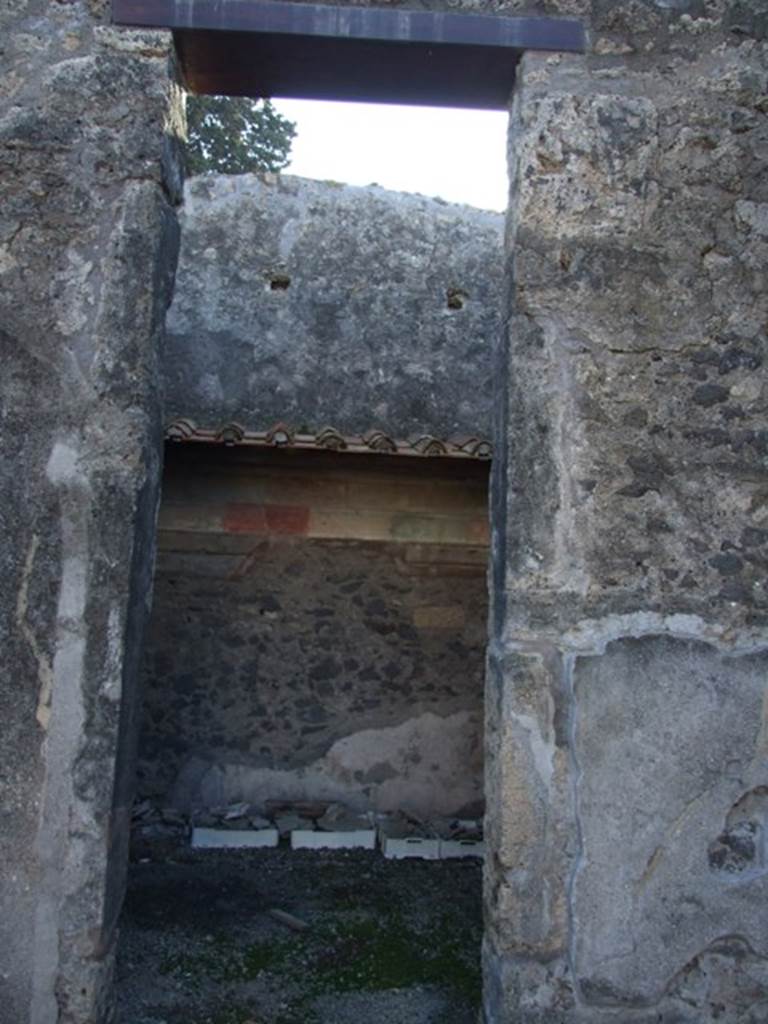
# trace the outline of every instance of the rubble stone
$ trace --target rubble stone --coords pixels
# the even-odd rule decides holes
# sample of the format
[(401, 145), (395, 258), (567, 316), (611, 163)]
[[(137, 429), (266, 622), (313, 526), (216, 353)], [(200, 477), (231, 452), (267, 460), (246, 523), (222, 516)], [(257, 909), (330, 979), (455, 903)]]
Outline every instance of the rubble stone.
[(161, 456), (161, 416), (157, 357), (175, 264), (177, 229), (173, 207), (181, 188), (175, 137), (182, 119), (180, 97), (169, 73), (170, 39), (163, 33), (113, 33), (103, 24), (107, 13), (85, 0), (62, 3), (18, 0), (0, 5), (0, 255), (0, 407), (2, 516), (0, 619), (4, 661), (0, 682), (2, 745), (0, 856), (0, 981), (3, 1023), (74, 1024), (108, 1019), (116, 918), (122, 902), (133, 780), (131, 725), (137, 696), (136, 674), (149, 595)]
[[(434, 360), (410, 360), (409, 310), (384, 290), (360, 312), (393, 313), (392, 362), (368, 343), (355, 353), (349, 287), (360, 239), (333, 249), (324, 290), (304, 307), (320, 324), (308, 337), (334, 341), (323, 377), (319, 347), (301, 348), (301, 365), (263, 359), (225, 308), (214, 307), (228, 366), (191, 352), (191, 389), (219, 413), (226, 374), (252, 382), (264, 403), (258, 410), (235, 385), (231, 415), (289, 417), (327, 419), (319, 380), (333, 383), (334, 427), (420, 428), (430, 383), (447, 382), (439, 422), (449, 431), (472, 420), (491, 377), (498, 382), (487, 696), (485, 1020), (487, 1024), (761, 1024), (768, 995), (763, 849), (768, 775), (764, 713), (768, 653), (766, 362), (768, 227), (768, 8), (763, 0), (459, 0), (461, 10), (572, 16), (586, 21), (590, 51), (582, 57), (528, 53), (519, 66), (510, 133), (511, 205), (507, 234), (504, 333), (493, 370), (474, 371), (476, 352), (463, 330), (475, 298), (463, 281), (439, 281), (440, 300), (418, 332), (438, 345)], [(4, 527), (14, 541), (1, 547), (0, 631), (8, 643), (0, 694), (5, 759), (0, 800), (2, 1024), (106, 1024), (110, 1019), (110, 973), (130, 818), (137, 668), (151, 580), (160, 455), (159, 349), (173, 270), (179, 176), (173, 139), (178, 127), (164, 35), (114, 31), (101, 0), (12, 0), (0, 9), (0, 321)], [(288, 275), (271, 240), (257, 267), (244, 266), (276, 324), (300, 290), (271, 287), (263, 272)], [(280, 200), (300, 202), (300, 187), (269, 185)], [(431, 257), (416, 237), (418, 274), (429, 275)], [(402, 289), (420, 306), (424, 294), (403, 271)], [(357, 385), (378, 370), (391, 392)], [(454, 345), (466, 363), (455, 371), (447, 357)], [(422, 225), (420, 200), (402, 203)]]

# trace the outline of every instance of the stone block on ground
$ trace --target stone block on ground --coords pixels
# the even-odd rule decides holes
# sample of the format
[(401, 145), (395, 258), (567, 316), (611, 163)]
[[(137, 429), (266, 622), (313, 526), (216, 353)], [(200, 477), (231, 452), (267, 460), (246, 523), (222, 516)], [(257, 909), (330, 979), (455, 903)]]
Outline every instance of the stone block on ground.
[(266, 848), (278, 846), (279, 837), (278, 830), (273, 828), (265, 829), (245, 829), (199, 828), (195, 827), (192, 832), (191, 842), (192, 848), (199, 849), (207, 848), (214, 849)]

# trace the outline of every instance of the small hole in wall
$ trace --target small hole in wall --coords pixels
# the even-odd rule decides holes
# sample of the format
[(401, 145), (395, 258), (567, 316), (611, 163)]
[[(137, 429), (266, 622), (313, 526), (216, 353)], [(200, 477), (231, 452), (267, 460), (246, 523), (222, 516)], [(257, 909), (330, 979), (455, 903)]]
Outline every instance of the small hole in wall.
[(447, 308), (453, 310), (459, 310), (464, 308), (465, 302), (468, 297), (466, 293), (461, 289), (452, 287), (447, 289), (446, 296), (447, 303)]
[(291, 278), (286, 274), (274, 274), (270, 277), (269, 286), (271, 291), (284, 291), (288, 289), (291, 283)]

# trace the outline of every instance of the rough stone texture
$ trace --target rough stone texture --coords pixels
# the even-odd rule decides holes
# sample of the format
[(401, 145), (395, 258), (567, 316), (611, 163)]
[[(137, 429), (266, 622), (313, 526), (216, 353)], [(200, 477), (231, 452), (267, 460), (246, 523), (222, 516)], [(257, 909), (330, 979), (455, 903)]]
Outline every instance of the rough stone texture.
[(185, 416), (208, 428), (234, 420), (251, 429), (263, 429), (278, 421), (315, 431), (329, 425), (348, 433), (376, 428), (399, 438), (418, 433), (489, 436), (492, 399), (491, 353), (500, 333), (503, 216), (421, 197), (297, 178), (245, 176), (199, 176), (186, 185), (178, 284), (169, 316), (164, 361), (167, 418)]
[[(613, 642), (603, 655), (579, 659), (573, 676), (577, 703), (574, 751), (581, 844), (573, 879), (573, 909), (581, 927), (574, 937), (573, 963), (582, 997), (599, 1005), (656, 1004), (672, 980), (718, 944), (729, 946), (736, 964), (747, 954), (768, 958), (768, 921), (764, 912), (768, 883), (765, 860), (768, 801), (768, 723), (763, 712), (766, 658), (758, 656), (714, 656), (705, 643), (647, 638)], [(768, 1006), (768, 961), (759, 995), (764, 1015)], [(710, 1003), (722, 1001), (725, 992), (709, 994)], [(730, 983), (738, 991), (744, 979), (732, 978)]]
[[(532, 513), (517, 516), (512, 530), (526, 533), (513, 547), (508, 573), (525, 573), (530, 618), (535, 615), (552, 583), (569, 595), (563, 621), (583, 612), (672, 609), (711, 617), (713, 607), (735, 625), (765, 627), (768, 617), (765, 573), (765, 359), (768, 300), (762, 284), (768, 245), (760, 219), (768, 208), (762, 161), (766, 142), (757, 44), (744, 43), (740, 49), (707, 54), (673, 74), (608, 77), (595, 74), (590, 85), (577, 84), (576, 66), (530, 62), (530, 86), (520, 94), (520, 115), (526, 132), (517, 151), (521, 176), (534, 172), (520, 193), (516, 276), (525, 299), (512, 326), (519, 383), (513, 395), (510, 434), (536, 447), (536, 478), (524, 477), (519, 500)], [(527, 534), (529, 522), (542, 506), (552, 511), (556, 531), (538, 514), (536, 532)], [(739, 114), (761, 117), (752, 129), (735, 128)], [(557, 424), (569, 424), (564, 435), (554, 433)]]
[[(395, 505), (419, 522), (421, 535), (429, 538), (428, 523), (442, 536), (451, 518), (486, 516), (486, 466), (480, 463), (435, 463), (431, 470), (422, 461), (369, 457), (365, 463), (344, 454), (246, 453), (214, 447), (171, 446), (167, 459), (154, 602), (148, 638), (138, 791), (184, 809), (274, 798), (340, 799), (361, 809), (408, 809), (423, 814), (477, 814), (482, 804), (482, 681), (487, 612), (486, 549), (479, 545), (364, 541), (366, 520)], [(311, 538), (311, 519), (330, 520), (336, 503), (358, 532), (329, 541)]]
[[(765, 410), (768, 4), (762, 0), (513, 0), (496, 4), (459, 0), (461, 9), (583, 15), (592, 33), (586, 58), (526, 57), (514, 106), (508, 343), (499, 354), (492, 630), (486, 705), (488, 832), (485, 1018), (488, 1024), (689, 1024), (759, 1024), (766, 1019), (766, 938), (753, 910), (764, 895), (765, 764), (761, 727), (768, 642), (764, 591), (766, 524)], [(120, 891), (119, 873), (107, 872), (109, 835), (120, 853), (128, 768), (115, 778), (115, 753), (131, 751), (130, 707), (117, 722), (121, 693), (129, 691), (146, 595), (154, 489), (154, 352), (172, 233), (159, 167), (167, 87), (165, 40), (110, 31), (97, 23), (105, 4), (10, 0), (0, 13), (4, 72), (0, 84), (0, 240), (4, 529), (2, 619), (9, 666), (0, 683), (3, 732), (0, 953), (2, 1023), (104, 1020), (112, 922)], [(258, 418), (330, 419), (346, 430), (477, 430), (474, 369), (424, 420), (441, 351), (465, 344), (461, 310), (441, 309), (451, 283), (440, 281), (432, 321), (445, 327), (433, 360), (408, 360), (412, 312), (397, 299), (412, 282), (399, 263), (396, 287), (366, 303), (366, 315), (403, 313), (402, 330), (378, 338), (397, 354), (390, 365), (378, 350), (311, 348), (298, 365), (257, 365)], [(245, 269), (278, 311), (289, 309), (296, 280), (281, 289), (280, 244), (266, 249), (269, 266)], [(327, 274), (328, 308), (318, 299), (319, 339), (350, 294), (341, 285), (358, 266), (342, 250)], [(207, 394), (218, 421), (226, 373), (204, 365), (190, 393)], [(254, 355), (247, 332), (225, 371), (240, 376)], [(363, 388), (347, 366), (397, 389), (407, 401)], [(296, 377), (297, 387), (268, 407), (276, 384)], [(637, 752), (638, 778), (620, 775), (628, 750)], [(329, 410), (305, 383), (337, 393)], [(655, 820), (636, 826), (632, 815), (650, 810)]]
[(763, 732), (768, 642), (765, 566), (766, 289), (766, 86), (765, 5), (721, 2), (552, 4), (588, 16), (594, 51), (584, 59), (527, 55), (518, 78), (511, 129), (512, 202), (508, 242), (513, 281), (508, 343), (500, 358), (510, 391), (499, 412), (492, 509), (494, 579), (486, 707), (488, 841), (485, 1017), (488, 1022), (757, 1022), (766, 1016), (767, 936), (758, 908), (764, 899), (764, 794), (768, 778)]
[(136, 651), (148, 597), (159, 456), (159, 410), (155, 354), (175, 252), (176, 227), (167, 192), (177, 189), (168, 124), (171, 88), (167, 39), (163, 35), (118, 34), (103, 24), (98, 4), (15, 1), (0, 8), (0, 356), (3, 368), (0, 390), (2, 524), (0, 626), (4, 649), (0, 688), (1, 758), (0, 779), (0, 1017), (4, 1024), (103, 1021), (107, 1016), (115, 915), (122, 897), (119, 872), (126, 853), (119, 823), (122, 790), (115, 768), (123, 693), (132, 689)]

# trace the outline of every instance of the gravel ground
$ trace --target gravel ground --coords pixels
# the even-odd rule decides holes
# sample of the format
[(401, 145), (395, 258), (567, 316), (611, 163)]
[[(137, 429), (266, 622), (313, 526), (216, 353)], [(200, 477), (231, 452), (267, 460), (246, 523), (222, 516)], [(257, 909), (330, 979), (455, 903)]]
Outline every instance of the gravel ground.
[[(121, 1024), (476, 1024), (480, 990), (479, 951), (481, 932), (481, 863), (477, 860), (429, 861), (388, 861), (379, 852), (276, 849), (243, 851), (178, 851), (171, 860), (131, 864), (116, 973)], [(272, 919), (269, 909), (285, 910), (309, 926), (301, 932)]]

